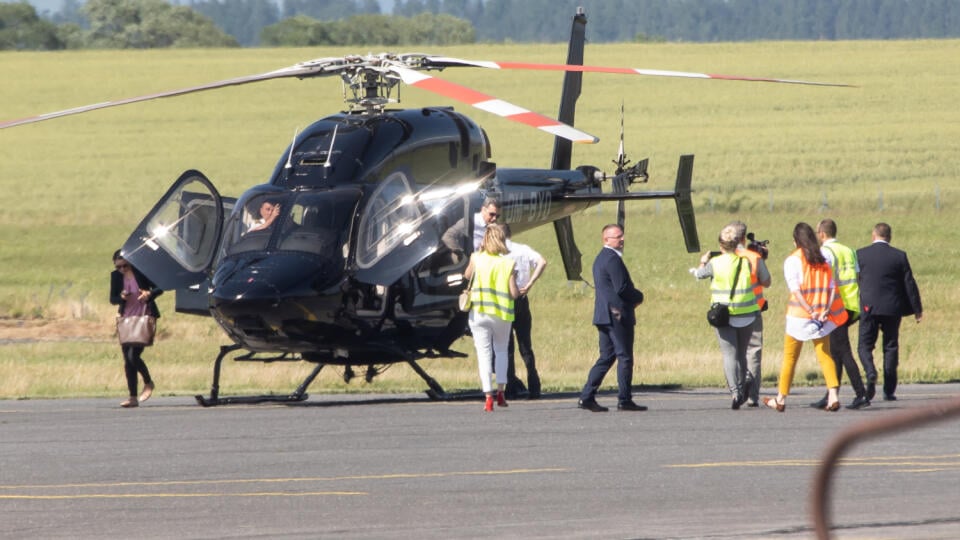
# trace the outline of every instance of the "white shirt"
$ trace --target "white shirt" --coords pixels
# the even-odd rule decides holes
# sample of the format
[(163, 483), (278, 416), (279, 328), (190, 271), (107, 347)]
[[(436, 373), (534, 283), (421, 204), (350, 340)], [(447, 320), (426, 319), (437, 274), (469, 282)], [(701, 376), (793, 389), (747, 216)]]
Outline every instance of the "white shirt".
[(473, 236), (474, 251), (479, 251), (480, 247), (481, 246), (487, 225), (481, 213), (479, 212), (474, 214), (473, 219), (474, 223)]
[[(824, 337), (830, 334), (837, 326), (831, 319), (821, 323), (808, 318), (804, 318), (787, 315), (785, 329), (787, 334), (800, 341), (807, 341)], [(802, 255), (797, 256), (790, 255), (783, 264), (785, 281), (790, 292), (799, 291), (803, 278), (803, 263), (801, 259)], [(831, 281), (834, 287), (836, 282)], [(822, 247), (820, 251), (825, 251)]]
[(507, 246), (509, 252), (507, 256), (515, 261), (515, 268), (517, 272), (516, 280), (518, 288), (522, 289), (527, 286), (533, 271), (536, 267), (538, 262), (542, 259), (541, 255), (528, 245), (514, 242), (508, 239)]

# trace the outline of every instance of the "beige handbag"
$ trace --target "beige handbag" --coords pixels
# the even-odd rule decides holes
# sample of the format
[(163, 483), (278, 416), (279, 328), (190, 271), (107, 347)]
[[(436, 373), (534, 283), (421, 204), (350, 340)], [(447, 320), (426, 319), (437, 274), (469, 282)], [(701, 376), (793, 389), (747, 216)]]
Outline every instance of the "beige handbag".
[(460, 311), (465, 312), (469, 312), (472, 307), (472, 297), (471, 299), (473, 279), (475, 277), (475, 273), (471, 277), (470, 283), (469, 283), (467, 288), (459, 294), (458, 304)]
[(149, 315), (143, 315), (139, 316), (117, 316), (117, 333), (120, 345), (151, 346), (154, 340), (156, 329), (156, 318)]

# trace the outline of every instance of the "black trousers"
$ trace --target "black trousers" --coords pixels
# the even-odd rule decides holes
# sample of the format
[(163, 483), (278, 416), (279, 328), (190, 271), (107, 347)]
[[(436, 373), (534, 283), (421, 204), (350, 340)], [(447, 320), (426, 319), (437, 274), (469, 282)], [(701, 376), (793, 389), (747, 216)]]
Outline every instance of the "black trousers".
[(830, 351), (835, 361), (838, 380), (842, 380), (842, 374), (845, 367), (851, 385), (857, 398), (865, 396), (865, 389), (859, 366), (854, 356), (849, 338), (849, 327), (856, 323), (853, 312), (848, 311), (848, 321), (830, 333)]
[(878, 337), (882, 331), (883, 368), (883, 390), (885, 395), (894, 395), (897, 385), (897, 372), (899, 360), (899, 330), (902, 318), (898, 316), (880, 315), (865, 313), (861, 316), (858, 351), (868, 382), (876, 382), (878, 378), (877, 369), (875, 365), (873, 353)]
[(531, 337), (532, 329), (532, 317), (528, 298), (524, 295), (514, 300), (514, 319), (508, 347), (508, 380), (506, 390), (507, 396), (514, 396), (523, 390), (524, 386), (522, 381), (516, 376), (515, 363), (515, 349), (519, 349), (520, 354), (526, 368), (527, 376), (527, 387), (530, 397), (537, 398), (541, 393), (541, 382), (536, 367), (535, 355), (533, 350)]
[(589, 373), (587, 381), (581, 393), (580, 399), (584, 401), (594, 399), (603, 379), (614, 363), (618, 363), (617, 371), (618, 379), (618, 400), (620, 404), (632, 400), (632, 389), (634, 326), (627, 326), (616, 323), (611, 325), (596, 325), (599, 335), (599, 357)]
[(138, 396), (138, 374), (142, 375), (144, 384), (152, 384), (152, 379), (145, 363), (141, 357), (144, 347), (142, 346), (122, 345), (122, 349), (124, 360), (124, 368), (129, 392), (129, 396)]

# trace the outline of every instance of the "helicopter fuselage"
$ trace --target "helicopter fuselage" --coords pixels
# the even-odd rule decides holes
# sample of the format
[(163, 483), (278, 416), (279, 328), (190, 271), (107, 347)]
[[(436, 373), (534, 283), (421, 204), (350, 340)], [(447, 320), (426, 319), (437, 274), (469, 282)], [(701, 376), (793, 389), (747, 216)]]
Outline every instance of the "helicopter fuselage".
[[(209, 310), (234, 341), (250, 351), (291, 351), (327, 363), (361, 364), (404, 361), (431, 347), (453, 317), (472, 243), (465, 238), (460, 252), (452, 252), (439, 240), (445, 231), (463, 218), (470, 224), (485, 195), (495, 195), (500, 201), (503, 219), (519, 232), (568, 215), (596, 202), (559, 200), (565, 192), (600, 190), (586, 172), (521, 169), (494, 170), (485, 133), (471, 119), (445, 107), (385, 112), (376, 116), (341, 114), (322, 119), (301, 132), (279, 160), (269, 183), (251, 188), (238, 199), (226, 221), (208, 293)], [(281, 215), (266, 228), (257, 229), (263, 203), (280, 206)]]

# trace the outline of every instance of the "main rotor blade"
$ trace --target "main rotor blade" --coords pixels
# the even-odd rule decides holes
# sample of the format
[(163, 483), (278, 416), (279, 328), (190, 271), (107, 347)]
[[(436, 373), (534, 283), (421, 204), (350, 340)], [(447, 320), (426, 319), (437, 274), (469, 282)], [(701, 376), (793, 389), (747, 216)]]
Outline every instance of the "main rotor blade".
[(494, 69), (591, 72), (641, 75), (649, 76), (712, 79), (778, 83), (842, 87), (855, 87), (848, 84), (771, 78), (752, 77), (732, 75), (713, 74), (650, 69), (591, 66), (510, 62), (499, 62), (468, 60), (446, 57), (435, 57), (431, 56), (424, 58), (424, 66), (441, 68), (462, 66), (479, 67)]
[(399, 75), (404, 83), (468, 104), (474, 107), (500, 116), (510, 120), (531, 126), (546, 132), (578, 143), (593, 144), (599, 141), (598, 138), (556, 120), (463, 86), (397, 65), (389, 66), (389, 69)]
[(0, 129), (12, 127), (112, 107), (203, 91), (285, 77), (303, 77), (332, 74), (324, 71), (332, 66), (337, 67), (333, 63), (336, 59), (320, 59), (264, 73), (234, 78), (206, 84), (119, 100), (103, 102), (35, 116), (21, 119), (0, 122)]

